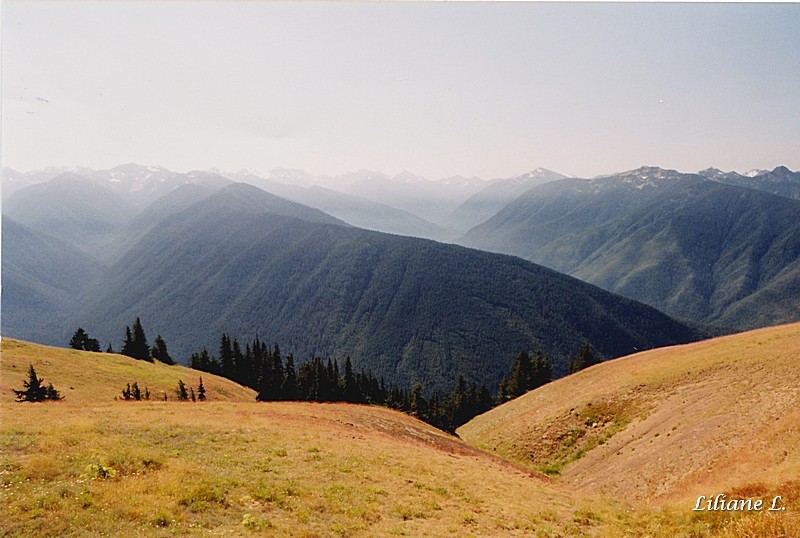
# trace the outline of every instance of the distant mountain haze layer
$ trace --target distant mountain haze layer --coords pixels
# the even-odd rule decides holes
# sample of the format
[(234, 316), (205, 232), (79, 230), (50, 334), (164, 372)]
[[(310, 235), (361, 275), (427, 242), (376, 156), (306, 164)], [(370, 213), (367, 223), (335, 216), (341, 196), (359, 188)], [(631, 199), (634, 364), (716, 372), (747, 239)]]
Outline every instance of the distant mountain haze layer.
[(565, 178), (566, 176), (543, 168), (539, 168), (528, 173), (513, 178), (493, 180), (481, 190), (470, 197), (455, 209), (448, 218), (448, 222), (451, 227), (464, 233), (473, 227), (487, 220), (493, 216), (506, 205), (531, 188), (538, 185)]
[(126, 197), (120, 195), (110, 187), (93, 179), (68, 173), (64, 173), (46, 182), (34, 184), (16, 192), (3, 202), (3, 213), (33, 230), (67, 241), (87, 255), (98, 259), (112, 246), (127, 223), (137, 212), (136, 206)]

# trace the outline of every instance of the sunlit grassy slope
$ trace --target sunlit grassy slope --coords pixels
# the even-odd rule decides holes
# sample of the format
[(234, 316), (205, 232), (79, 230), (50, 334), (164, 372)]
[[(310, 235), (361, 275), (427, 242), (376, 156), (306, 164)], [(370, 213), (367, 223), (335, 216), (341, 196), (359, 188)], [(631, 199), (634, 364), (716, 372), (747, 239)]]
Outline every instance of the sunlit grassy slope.
[(785, 483), (800, 476), (800, 324), (791, 324), (685, 345), (649, 351), (604, 363), (547, 385), (474, 419), (458, 431), (468, 443), (557, 476), (557, 480), (582, 492), (607, 495), (637, 503), (685, 505), (700, 495), (734, 491), (779, 493)]
[[(549, 483), (547, 478), (473, 449), (457, 439), (399, 412), (371, 406), (300, 403), (256, 403), (252, 392), (210, 375), (203, 375), (209, 402), (180, 403), (171, 396), (178, 378), (194, 385), (197, 373), (178, 366), (154, 365), (122, 357), (46, 347), (5, 339), (2, 348), (0, 470), (3, 511), (0, 536), (153, 536), (177, 534), (227, 536), (355, 536), (407, 535), (411, 536), (522, 535), (537, 530), (553, 535), (583, 533), (598, 535), (600, 511), (590, 511), (590, 504)], [(63, 402), (16, 403), (11, 388), (21, 388), (29, 364), (67, 397)], [(170, 401), (128, 402), (114, 399), (122, 385), (135, 380), (155, 393), (170, 392)]]
[[(694, 514), (685, 508), (643, 507), (588, 493), (478, 450), (405, 414), (383, 408), (359, 405), (288, 402), (257, 403), (252, 392), (210, 375), (202, 376), (210, 401), (203, 403), (179, 403), (170, 394), (179, 378), (194, 386), (197, 373), (178, 366), (154, 365), (122, 357), (51, 348), (5, 339), (2, 344), (0, 455), (0, 536), (435, 536), (729, 536), (747, 536), (740, 531), (758, 529), (749, 536), (768, 536), (787, 528), (783, 520), (762, 516), (754, 527), (748, 519)], [(67, 397), (62, 402), (15, 403), (11, 388), (21, 388), (29, 363)], [(130, 402), (114, 400), (122, 385), (135, 380), (155, 393), (169, 392), (170, 401)]]
[(65, 399), (65, 403), (76, 404), (108, 402), (120, 396), (127, 383), (137, 382), (142, 390), (149, 388), (152, 399), (159, 400), (166, 394), (168, 399), (175, 399), (178, 380), (182, 380), (188, 387), (197, 387), (201, 375), (211, 401), (252, 401), (255, 397), (255, 392), (226, 379), (209, 375), (181, 366), (168, 366), (159, 362), (152, 363), (134, 360), (118, 354), (90, 353), (69, 349), (50, 347), (4, 338), (2, 342), (2, 364), (0, 372), (0, 402), (4, 403), (15, 400), (12, 389), (22, 389), (22, 381), (27, 379), (29, 365), (33, 365), (38, 376), (44, 379), (45, 384), (52, 383)]

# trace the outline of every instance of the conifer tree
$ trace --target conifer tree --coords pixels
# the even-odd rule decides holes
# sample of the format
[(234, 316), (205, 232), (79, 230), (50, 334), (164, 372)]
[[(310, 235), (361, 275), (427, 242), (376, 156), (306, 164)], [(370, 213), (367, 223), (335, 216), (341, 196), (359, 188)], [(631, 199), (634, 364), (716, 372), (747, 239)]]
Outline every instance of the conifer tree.
[(285, 377), (282, 389), (284, 399), (289, 400), (294, 400), (298, 399), (297, 379), (295, 371), (294, 359), (293, 354), (289, 353), (286, 358)]
[(197, 397), (199, 401), (205, 401), (206, 399), (206, 390), (203, 383), (202, 378), (201, 376), (199, 379), (198, 391), (197, 392)]
[(142, 398), (142, 394), (137, 382), (134, 382), (132, 386), (131, 387), (131, 395), (134, 400), (140, 401)]
[(532, 362), (532, 373), (529, 385), (527, 390), (532, 390), (552, 381), (552, 366), (550, 360), (539, 351), (538, 351)]
[(505, 400), (515, 398), (525, 393), (530, 385), (533, 367), (530, 357), (525, 351), (521, 351), (515, 358), (510, 371), (503, 388), (502, 398)]
[(88, 336), (86, 332), (81, 328), (79, 327), (74, 334), (70, 340), (69, 344), (72, 349), (80, 350), (84, 350), (85, 341)]
[(111, 344), (112, 343), (109, 343), (107, 349), (106, 348), (106, 353), (110, 353), (111, 354), (115, 353), (115, 352)]
[(351, 359), (347, 355), (345, 362), (344, 389), (344, 400), (348, 402), (357, 402), (361, 400), (356, 383), (355, 375), (353, 371)]
[(183, 381), (179, 379), (178, 384), (176, 391), (179, 401), (187, 401), (189, 396), (187, 391), (186, 386)]
[(568, 371), (569, 375), (575, 373), (581, 370), (598, 363), (598, 361), (595, 357), (591, 346), (589, 343), (585, 343), (579, 351), (577, 356), (569, 363)]
[(29, 365), (28, 380), (23, 382), (24, 390), (20, 390), (12, 389), (16, 396), (18, 402), (28, 401), (29, 402), (38, 402), (50, 399), (57, 400), (61, 398), (57, 390), (55, 390), (51, 384), (46, 387), (43, 384), (43, 379), (38, 377), (33, 366)]
[(190, 398), (192, 402), (196, 402), (196, 396), (193, 387), (190, 387)]
[(221, 368), (221, 375), (229, 379), (233, 378), (235, 371), (233, 352), (231, 341), (229, 337), (226, 333), (223, 333), (221, 338), (220, 349), (219, 351), (220, 355), (219, 359)]
[(240, 384), (245, 385), (246, 381), (244, 377), (244, 373), (246, 369), (244, 355), (242, 354), (240, 345), (238, 339), (234, 338), (232, 343), (233, 361), (233, 370), (230, 378)]
[(284, 399), (283, 393), (284, 373), (283, 363), (279, 348), (276, 345), (271, 357), (270, 374), (270, 386), (272, 393), (272, 399), (277, 400)]
[(171, 356), (170, 356), (168, 352), (167, 347), (165, 340), (160, 336), (162, 335), (157, 335), (154, 345), (151, 350), (151, 354), (152, 358), (159, 361), (169, 365), (174, 365), (175, 363)]
[(100, 351), (99, 341), (89, 337), (88, 333), (79, 327), (70, 340), (69, 344), (72, 349), (96, 352)]
[(411, 414), (426, 421), (428, 417), (428, 405), (422, 393), (423, 390), (421, 384), (417, 383), (412, 390), (411, 396), (410, 409)]
[(133, 357), (134, 349), (135, 347), (131, 330), (129, 326), (126, 326), (126, 334), (121, 350), (121, 354), (126, 356)]
[(52, 383), (48, 383), (48, 385), (45, 390), (45, 399), (54, 400), (58, 400), (62, 399), (60, 393), (53, 387)]
[(140, 360), (146, 360), (152, 362), (150, 354), (150, 348), (148, 345), (144, 330), (140, 320), (137, 316), (132, 330), (126, 326), (126, 335), (122, 347), (121, 354)]
[(132, 356), (135, 358), (142, 360), (147, 360), (152, 361), (150, 354), (150, 350), (145, 333), (139, 318), (137, 316), (133, 328), (133, 340), (134, 348)]

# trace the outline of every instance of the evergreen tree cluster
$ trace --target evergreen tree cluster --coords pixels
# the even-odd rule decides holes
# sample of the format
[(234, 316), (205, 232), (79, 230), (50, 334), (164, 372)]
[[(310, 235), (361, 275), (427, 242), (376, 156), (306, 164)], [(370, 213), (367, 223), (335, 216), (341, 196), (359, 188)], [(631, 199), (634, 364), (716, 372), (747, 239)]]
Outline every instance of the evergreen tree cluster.
[(568, 368), (568, 373), (571, 374), (575, 373), (581, 370), (599, 363), (600, 362), (599, 358), (595, 356), (594, 352), (590, 344), (586, 343), (580, 349), (577, 356), (570, 361)]
[(398, 387), (387, 387), (383, 379), (379, 379), (370, 372), (354, 371), (350, 357), (346, 357), (342, 368), (337, 359), (315, 357), (297, 366), (292, 353), (283, 357), (278, 343), (270, 348), (257, 337), (243, 349), (238, 340), (223, 332), (220, 340), (219, 357), (211, 356), (206, 348), (190, 356), (190, 367), (225, 377), (257, 391), (257, 401), (293, 400), (325, 402), (345, 402), (381, 405), (407, 412), (441, 429), (451, 432), (475, 416), (491, 409), (497, 402), (486, 387), (472, 383), (468, 385), (463, 376), (459, 376), (451, 393), (424, 396), (421, 384), (410, 390)]
[(452, 391), (443, 395), (435, 394), (428, 399), (424, 397), (421, 385), (417, 384), (412, 390), (407, 401), (403, 401), (401, 406), (397, 407), (438, 428), (450, 432), (455, 432), (455, 429), (464, 424), (476, 416), (493, 408), (497, 403), (485, 385), (478, 386), (473, 382), (468, 386), (464, 377), (459, 375)]
[(193, 402), (200, 401), (204, 401), (207, 399), (206, 392), (202, 379), (200, 376), (199, 384), (197, 388), (197, 393), (195, 393), (194, 387), (189, 387), (187, 392), (187, 385), (179, 378), (176, 389), (176, 393), (178, 401), (187, 401), (191, 400)]
[(533, 358), (526, 351), (521, 351), (514, 359), (508, 376), (502, 380), (499, 387), (498, 398), (500, 403), (510, 400), (547, 383), (552, 380), (552, 366), (549, 358), (538, 351)]
[[(158, 334), (151, 349), (148, 345), (147, 338), (140, 320), (137, 316), (132, 328), (128, 325), (120, 353), (133, 358), (150, 362), (157, 360), (169, 365), (175, 364), (167, 349), (166, 341)], [(70, 347), (80, 350), (100, 352), (100, 345), (98, 340), (90, 338), (84, 329), (79, 327), (74, 334), (69, 343)], [(114, 353), (114, 349), (109, 342), (106, 353)]]
[(23, 382), (24, 389), (20, 390), (12, 389), (16, 396), (18, 402), (39, 402), (47, 400), (58, 400), (62, 399), (59, 391), (55, 389), (51, 383), (44, 387), (44, 380), (38, 377), (33, 366), (29, 365), (28, 380)]
[[(256, 390), (258, 401), (293, 400), (327, 402), (346, 402), (381, 405), (407, 412), (441, 429), (451, 432), (474, 417), (501, 403), (517, 397), (552, 380), (553, 370), (550, 360), (539, 351), (532, 355), (523, 350), (514, 358), (508, 375), (501, 381), (497, 395), (493, 397), (485, 385), (468, 384), (462, 374), (457, 377), (453, 390), (445, 394), (437, 393), (425, 396), (422, 385), (417, 384), (410, 390), (395, 386), (389, 387), (370, 372), (354, 372), (350, 356), (346, 357), (342, 369), (337, 359), (315, 357), (297, 366), (291, 353), (284, 358), (277, 343), (271, 348), (257, 337), (243, 348), (238, 340), (222, 333), (217, 358), (204, 349), (191, 355), (189, 366), (194, 369), (219, 375)], [(132, 327), (126, 327), (126, 334), (121, 353), (137, 359), (175, 364), (168, 352), (165, 340), (158, 334), (152, 349), (148, 345), (141, 322), (138, 316)], [(573, 373), (598, 362), (590, 345), (586, 343), (570, 363), (569, 372)], [(206, 392), (201, 379), (196, 391), (179, 380), (176, 392), (178, 401), (205, 401)], [(93, 351), (99, 351), (99, 345), (79, 327), (69, 345), (83, 350), (88, 340)], [(149, 392), (146, 387), (144, 396), (135, 382), (121, 391), (124, 400), (149, 399)]]
[(72, 349), (96, 352), (100, 352), (100, 345), (98, 340), (89, 337), (85, 330), (79, 327), (74, 334), (69, 343), (69, 344)]
[(138, 382), (134, 382), (132, 385), (128, 383), (125, 389), (122, 390), (122, 400), (134, 400), (138, 401), (145, 400), (150, 400), (151, 393), (150, 392), (146, 385), (143, 393), (138, 384)]

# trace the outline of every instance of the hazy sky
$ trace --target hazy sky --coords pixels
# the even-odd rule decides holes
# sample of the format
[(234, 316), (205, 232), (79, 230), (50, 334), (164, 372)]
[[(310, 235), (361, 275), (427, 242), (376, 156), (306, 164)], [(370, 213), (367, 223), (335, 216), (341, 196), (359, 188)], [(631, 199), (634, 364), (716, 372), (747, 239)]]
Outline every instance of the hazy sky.
[(508, 177), (542, 166), (570, 175), (593, 176), (651, 164), (691, 172), (710, 166), (739, 171), (783, 165), (800, 170), (800, 4), (344, 3), (178, 2), (2, 2), (2, 164), (23, 171), (61, 164), (107, 168), (130, 161), (182, 171), (215, 167), (227, 170), (292, 167), (323, 175), (367, 168), (392, 174), (405, 169), (432, 179), (454, 175)]

